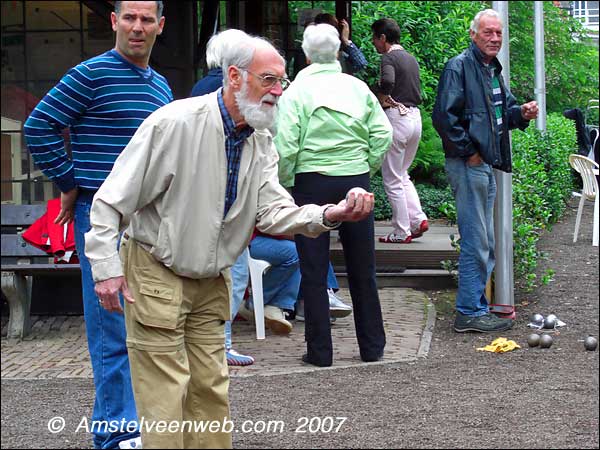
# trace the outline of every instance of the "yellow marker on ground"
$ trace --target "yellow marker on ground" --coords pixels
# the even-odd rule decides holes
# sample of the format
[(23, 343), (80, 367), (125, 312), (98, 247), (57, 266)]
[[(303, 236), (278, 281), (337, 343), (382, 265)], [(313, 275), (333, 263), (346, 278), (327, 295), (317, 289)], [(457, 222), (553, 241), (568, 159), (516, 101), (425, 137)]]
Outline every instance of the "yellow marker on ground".
[(477, 351), (485, 351), (497, 353), (502, 353), (510, 351), (521, 348), (515, 341), (507, 339), (503, 337), (498, 337), (500, 338), (495, 339), (491, 344), (481, 348), (477, 348)]

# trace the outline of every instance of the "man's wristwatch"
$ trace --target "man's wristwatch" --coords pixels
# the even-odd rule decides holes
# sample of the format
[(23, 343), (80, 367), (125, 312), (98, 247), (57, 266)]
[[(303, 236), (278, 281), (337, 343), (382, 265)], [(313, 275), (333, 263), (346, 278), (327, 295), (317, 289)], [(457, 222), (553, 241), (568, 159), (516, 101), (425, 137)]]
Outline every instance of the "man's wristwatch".
[(327, 210), (333, 206), (334, 205), (331, 205), (326, 207), (323, 211), (322, 216), (322, 222), (325, 227), (333, 228), (337, 227), (342, 223), (338, 221), (336, 222), (332, 222), (327, 219), (325, 214)]

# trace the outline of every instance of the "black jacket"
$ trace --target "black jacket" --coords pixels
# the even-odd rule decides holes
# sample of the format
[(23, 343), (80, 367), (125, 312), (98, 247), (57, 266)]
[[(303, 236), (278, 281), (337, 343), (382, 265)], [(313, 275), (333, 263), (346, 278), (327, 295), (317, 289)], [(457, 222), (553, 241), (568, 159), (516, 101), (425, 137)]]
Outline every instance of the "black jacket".
[(496, 122), (490, 73), (483, 64), (480, 50), (472, 43), (470, 47), (462, 53), (448, 61), (441, 76), (432, 116), (433, 124), (442, 140), (446, 157), (457, 157), (466, 158), (478, 152), (484, 161), (496, 168), (506, 172), (512, 172), (512, 164), (508, 130), (515, 128), (525, 129), (530, 122), (522, 118), (520, 105), (504, 84), (501, 74), (502, 67), (496, 57), (492, 62), (499, 79), (503, 100), (503, 132), (499, 149), (497, 142)]

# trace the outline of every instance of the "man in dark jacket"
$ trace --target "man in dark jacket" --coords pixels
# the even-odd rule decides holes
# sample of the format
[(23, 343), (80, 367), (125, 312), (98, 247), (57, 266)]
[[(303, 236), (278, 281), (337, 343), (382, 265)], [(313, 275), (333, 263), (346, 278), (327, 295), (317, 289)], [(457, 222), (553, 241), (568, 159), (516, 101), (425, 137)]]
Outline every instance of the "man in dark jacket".
[(531, 120), (537, 118), (538, 108), (535, 101), (520, 105), (504, 84), (501, 75), (502, 68), (497, 58), (502, 42), (502, 24), (499, 14), (495, 10), (487, 9), (478, 13), (471, 24), (470, 31), (472, 43), (468, 49), (448, 62), (441, 76), (432, 118), (434, 126), (441, 137), (446, 157), (446, 171), (455, 197), (461, 249), (459, 259), (459, 285), (456, 300), (457, 315), (454, 324), (455, 331), (460, 332), (472, 331), (481, 332), (503, 331), (512, 328), (512, 320), (499, 318), (489, 312), (488, 300), (485, 296), (485, 287), (495, 265), (493, 208), (496, 194), (496, 185), (492, 167), (510, 173), (512, 168), (508, 130), (516, 128), (525, 129)]

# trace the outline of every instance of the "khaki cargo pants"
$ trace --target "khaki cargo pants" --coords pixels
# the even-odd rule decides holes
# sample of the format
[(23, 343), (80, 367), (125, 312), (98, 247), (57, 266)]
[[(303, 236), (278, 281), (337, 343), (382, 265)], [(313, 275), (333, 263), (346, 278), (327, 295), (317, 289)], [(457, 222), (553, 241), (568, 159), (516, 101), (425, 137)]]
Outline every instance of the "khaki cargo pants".
[[(123, 239), (120, 252), (129, 288), (135, 299), (134, 305), (126, 302), (125, 311), (128, 349), (134, 393), (141, 430), (143, 448), (232, 448), (231, 432), (193, 431), (197, 423), (212, 421), (223, 422), (225, 417), (229, 418), (228, 386), (229, 379), (224, 347), (224, 321), (229, 319), (229, 294), (230, 280), (222, 276), (211, 279), (191, 279), (178, 276), (156, 260), (132, 239)], [(171, 427), (165, 430), (165, 424)]]

